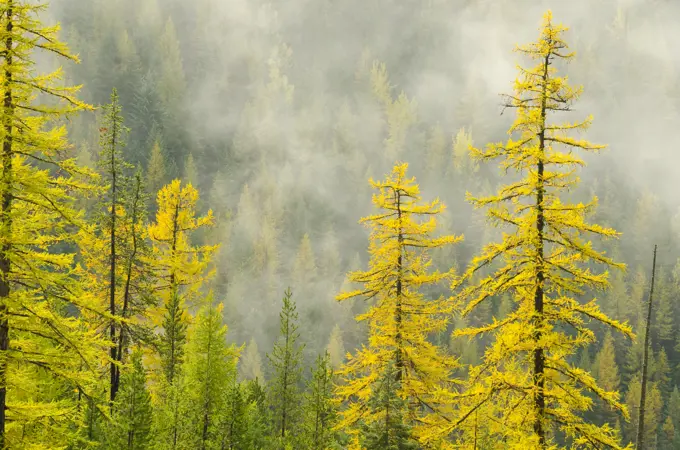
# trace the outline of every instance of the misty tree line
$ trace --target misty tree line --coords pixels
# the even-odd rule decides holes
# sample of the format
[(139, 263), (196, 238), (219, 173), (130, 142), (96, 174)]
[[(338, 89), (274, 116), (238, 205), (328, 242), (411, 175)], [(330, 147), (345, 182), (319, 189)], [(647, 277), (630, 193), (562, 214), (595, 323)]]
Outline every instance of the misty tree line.
[[(315, 122), (325, 108), (323, 101), (293, 89), (291, 47), (282, 43), (285, 30), (254, 38), (252, 53), (242, 55), (253, 83), (246, 94), (229, 143), (223, 147), (207, 119), (197, 128), (183, 106), (212, 57), (208, 37), (194, 34), (195, 42), (179, 41), (173, 22), (154, 1), (143, 4), (148, 27), (132, 35), (112, 1), (64, 11), (67, 36), (85, 62), (68, 70), (67, 77), (86, 82), (82, 97), (101, 106), (93, 115), (78, 112), (94, 109), (76, 98), (77, 89), (61, 88), (60, 72), (38, 78), (31, 70), (36, 48), (49, 55), (36, 66), (51, 65), (51, 57), (76, 59), (37, 18), (39, 6), (11, 0), (3, 1), (3, 237), (0, 346), (5, 355), (0, 368), (0, 434), (7, 448), (477, 448), (622, 447), (636, 440), (650, 252), (660, 236), (669, 239), (659, 259), (675, 250), (673, 223), (653, 195), (643, 195), (638, 202), (612, 174), (590, 189), (600, 194), (600, 208), (589, 207), (590, 191), (578, 189), (561, 197), (554, 193), (576, 182), (567, 175), (536, 176), (535, 166), (581, 165), (574, 155), (547, 151), (541, 160), (532, 141), (510, 141), (480, 150), (472, 142), (494, 134), (476, 106), (479, 87), (470, 86), (460, 105), (463, 128), (450, 138), (442, 125), (427, 126), (414, 99), (395, 91), (387, 66), (365, 51), (343, 88), (357, 96), (342, 102), (328, 131)], [(677, 448), (680, 414), (677, 284), (680, 270), (664, 262), (656, 273), (643, 448)], [(537, 109), (534, 79), (526, 78), (505, 101), (519, 112), (513, 130), (530, 135), (547, 124), (530, 111)], [(560, 78), (542, 85), (553, 93), (543, 111), (565, 109), (579, 95)], [(589, 125), (588, 121), (554, 127), (546, 136), (558, 144), (594, 151), (600, 147), (560, 133)], [(513, 243), (463, 202), (466, 189), (480, 207), (490, 206), (490, 219), (518, 228)], [(563, 57), (559, 29), (547, 18), (536, 50)], [(486, 160), (498, 157), (528, 178), (504, 180)], [(409, 172), (418, 174), (425, 193), (446, 195), (448, 208), (437, 201), (424, 203)], [(522, 200), (503, 207), (503, 201), (539, 194), (548, 196), (527, 215)], [(620, 223), (626, 237), (596, 243), (594, 250), (581, 236), (591, 232), (613, 238)], [(370, 248), (354, 223), (359, 212), (371, 227)], [(531, 281), (547, 284), (540, 311)], [(271, 5), (260, 10), (274, 31), (277, 14)], [(610, 289), (594, 263), (611, 265)], [(71, 160), (65, 130), (77, 146)], [(549, 260), (563, 272), (559, 277), (544, 265)], [(321, 168), (326, 185), (308, 167)], [(322, 156), (306, 150), (324, 148)], [(581, 323), (579, 313), (595, 324)]]

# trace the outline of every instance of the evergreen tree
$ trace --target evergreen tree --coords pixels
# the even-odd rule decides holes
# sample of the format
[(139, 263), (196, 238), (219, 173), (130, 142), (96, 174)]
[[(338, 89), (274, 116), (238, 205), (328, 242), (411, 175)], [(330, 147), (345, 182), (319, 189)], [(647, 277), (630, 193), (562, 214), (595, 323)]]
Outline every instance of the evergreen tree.
[(260, 383), (259, 378), (246, 382), (245, 387), (247, 401), (250, 406), (249, 411), (249, 418), (248, 429), (249, 433), (248, 441), (251, 445), (253, 449), (264, 449), (269, 441), (268, 431), (270, 427), (270, 412), (268, 408), (265, 389)]
[[(407, 163), (396, 165), (385, 181), (370, 183), (379, 192), (372, 197), (378, 212), (361, 220), (372, 228), (369, 270), (349, 273), (351, 282), (364, 284), (359, 289), (339, 294), (336, 299), (343, 301), (356, 297), (363, 297), (374, 300), (368, 311), (356, 317), (357, 321), (369, 321), (369, 342), (350, 357), (338, 373), (344, 381), (335, 390), (339, 400), (347, 401), (347, 406), (341, 413), (339, 428), (352, 432), (362, 419), (370, 423), (374, 421), (366, 411), (373, 384), (391, 361), (394, 365), (400, 390), (399, 395), (408, 400), (411, 407), (409, 419), (420, 424), (414, 432), (424, 441), (436, 441), (440, 436), (436, 427), (447, 421), (441, 416), (450, 413), (446, 392), (453, 384), (453, 370), (457, 368), (456, 360), (431, 343), (427, 338), (447, 328), (449, 306), (443, 299), (427, 300), (418, 289), (433, 285), (448, 278), (450, 273), (428, 273), (430, 262), (427, 251), (454, 243), (462, 239), (454, 236), (431, 237), (437, 225), (436, 217), (444, 208), (438, 200), (420, 205), (420, 189), (413, 178), (406, 178)], [(417, 222), (415, 218), (429, 216), (429, 221)]]
[(153, 143), (147, 167), (147, 172), (146, 177), (148, 181), (147, 183), (150, 194), (155, 195), (159, 192), (165, 181), (166, 175), (165, 162), (160, 142), (157, 138)]
[(194, 159), (193, 154), (190, 153), (186, 160), (184, 167), (184, 181), (188, 184), (193, 185), (191, 186), (197, 187), (198, 179), (198, 170)]
[(287, 445), (293, 445), (297, 436), (295, 432), (300, 425), (302, 417), (301, 404), (302, 396), (300, 390), (302, 366), (301, 366), (302, 352), (305, 346), (298, 343), (299, 334), (298, 329), (298, 316), (290, 288), (284, 292), (282, 309), (280, 315), (280, 321), (279, 336), (271, 354), (267, 354), (272, 374), (272, 378), (269, 384), (269, 401), (272, 408), (273, 430), (273, 436), (277, 443), (276, 448), (283, 449)]
[(151, 398), (146, 386), (147, 381), (146, 372), (143, 366), (141, 349), (137, 348), (132, 351), (131, 360), (132, 368), (121, 376), (121, 387), (109, 425), (111, 429), (107, 440), (108, 447), (112, 450), (145, 450), (150, 449), (152, 416)]
[(256, 449), (262, 447), (257, 447), (253, 441), (250, 427), (251, 411), (256, 408), (254, 403), (248, 402), (246, 389), (240, 384), (234, 383), (223, 392), (224, 397), (225, 411), (220, 418), (219, 429), (221, 441), (219, 446), (208, 447), (233, 450), (251, 448)]
[(241, 379), (246, 380), (263, 379), (262, 362), (257, 343), (253, 337), (246, 347), (243, 356), (240, 360), (239, 368)]
[(188, 390), (182, 393), (190, 398), (189, 407), (186, 415), (193, 426), (187, 432), (187, 436), (182, 441), (186, 447), (195, 448), (202, 450), (218, 448), (223, 440), (222, 436), (225, 431), (222, 424), (229, 408), (225, 402), (230, 389), (235, 383), (237, 358), (240, 350), (233, 345), (228, 345), (226, 340), (227, 328), (223, 323), (222, 303), (215, 305), (211, 294), (209, 294), (190, 329), (190, 337), (187, 347), (186, 361), (182, 370)]
[(305, 448), (316, 450), (325, 450), (333, 447), (335, 441), (333, 428), (337, 416), (332, 399), (333, 389), (333, 370), (330, 364), (330, 356), (327, 351), (323, 356), (318, 354), (315, 367), (311, 371), (311, 377), (307, 385), (307, 392), (305, 396)]
[(327, 351), (329, 355), (331, 367), (335, 369), (340, 368), (345, 361), (346, 350), (345, 349), (340, 326), (337, 323), (333, 328), (330, 335)]
[(123, 158), (122, 151), (125, 145), (125, 136), (129, 131), (125, 126), (117, 92), (114, 88), (110, 97), (111, 103), (104, 106), (104, 119), (101, 127), (99, 164), (105, 179), (109, 184), (101, 204), (106, 214), (105, 219), (101, 225), (108, 241), (108, 308), (111, 316), (109, 337), (113, 345), (110, 350), (110, 386), (109, 401), (113, 403), (119, 387), (119, 378), (117, 362), (117, 344), (120, 334), (115, 319), (119, 302), (117, 296), (117, 289), (120, 283), (116, 267), (120, 258), (119, 237), (117, 221), (123, 220), (119, 216), (121, 212), (121, 189), (124, 182), (125, 172), (128, 167)]
[[(648, 388), (644, 406), (644, 433), (643, 440), (645, 447), (652, 448), (656, 448), (657, 435), (657, 431), (662, 422), (661, 414), (663, 406), (663, 402), (660, 391), (655, 383), (650, 383)], [(635, 414), (631, 414), (630, 422), (625, 425), (625, 435), (629, 442), (636, 443), (638, 438), (637, 433), (639, 429), (639, 415), (636, 413), (639, 412), (641, 395), (641, 385), (640, 376), (636, 375), (628, 385), (628, 390), (625, 397), (626, 404), (631, 412), (635, 412)]]
[[(585, 130), (590, 124), (590, 117), (581, 122), (561, 124), (548, 121), (558, 112), (568, 110), (582, 90), (568, 86), (566, 77), (557, 76), (555, 63), (573, 58), (562, 36), (566, 27), (554, 23), (550, 10), (545, 15), (539, 41), (517, 49), (537, 61), (537, 66), (521, 71), (506, 105), (517, 110), (516, 119), (509, 132), (520, 134), (517, 140), (510, 138), (507, 143), (492, 144), (485, 150), (471, 149), (476, 160), (501, 159), (500, 166), (505, 173), (516, 172), (521, 178), (501, 188), (496, 195), (469, 199), (477, 207), (488, 206), (489, 223), (511, 228), (512, 232), (504, 233), (502, 242), (485, 245), (481, 255), (474, 258), (461, 280), (470, 280), (480, 271), (496, 262), (505, 263), (460, 292), (461, 312), (467, 316), (479, 306), (507, 292), (513, 295), (517, 308), (507, 316), (476, 327), (454, 331), (457, 336), (493, 333), (494, 341), (485, 352), (483, 364), (471, 370), (470, 377), (474, 382), (462, 399), (476, 399), (474, 404), (460, 411), (460, 418), (452, 421), (452, 427), (469, 422), (476, 408), (489, 402), (515, 405), (499, 411), (500, 416), (493, 422), (498, 440), (505, 440), (507, 446), (521, 448), (559, 448), (560, 444), (553, 439), (550, 430), (557, 427), (576, 443), (620, 448), (616, 433), (607, 425), (600, 427), (585, 421), (579, 413), (592, 407), (592, 399), (585, 393), (592, 393), (613, 408), (627, 414), (617, 392), (606, 391), (596, 384), (592, 376), (569, 362), (570, 356), (596, 339), (587, 321), (601, 322), (631, 336), (631, 328), (604, 315), (594, 300), (584, 303), (576, 299), (586, 288), (603, 289), (608, 287), (607, 273), (594, 273), (583, 265), (590, 261), (619, 269), (623, 267), (593, 248), (584, 235), (617, 237), (615, 230), (587, 223), (586, 214), (595, 208), (596, 198), (586, 204), (563, 203), (560, 196), (578, 182), (574, 169), (585, 163), (573, 153), (573, 149), (596, 151), (603, 147), (567, 136), (570, 130)], [(562, 326), (570, 326), (575, 333), (565, 333)], [(557, 146), (566, 146), (568, 151), (560, 152)]]
[(362, 428), (362, 447), (366, 450), (415, 450), (419, 448), (417, 441), (413, 438), (411, 428), (408, 424), (407, 401), (399, 396), (400, 390), (399, 371), (394, 363), (390, 362), (384, 373), (378, 380), (368, 403), (371, 412), (370, 417), (371, 421), (364, 424)]

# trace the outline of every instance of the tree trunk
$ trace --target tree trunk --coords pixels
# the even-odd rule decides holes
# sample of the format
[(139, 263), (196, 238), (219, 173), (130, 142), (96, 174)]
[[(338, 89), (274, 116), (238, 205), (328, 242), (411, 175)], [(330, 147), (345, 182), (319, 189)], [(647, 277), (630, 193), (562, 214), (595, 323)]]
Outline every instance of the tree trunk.
[[(534, 407), (535, 414), (533, 427), (539, 441), (539, 448), (543, 449), (547, 446), (544, 426), (545, 416), (545, 355), (543, 349), (538, 346), (542, 335), (542, 329), (544, 322), (544, 283), (545, 279), (544, 266), (544, 232), (545, 222), (543, 202), (544, 198), (544, 184), (543, 179), (544, 169), (543, 161), (539, 159), (537, 166), (537, 181), (536, 204), (537, 213), (536, 228), (537, 233), (536, 264), (537, 271), (536, 278), (536, 288), (534, 298), (534, 321), (535, 331), (533, 336), (535, 347), (533, 354), (533, 361)], [(545, 135), (546, 103), (548, 75), (548, 68), (550, 61), (550, 55), (546, 55), (544, 62), (543, 82), (541, 100), (541, 130), (539, 134), (539, 154), (543, 155), (545, 148)]]
[(116, 131), (117, 125), (115, 121), (115, 109), (112, 109), (112, 115), (114, 115), (112, 123), (112, 133), (110, 162), (110, 166), (112, 180), (111, 191), (110, 232), (110, 242), (109, 305), (110, 313), (112, 317), (110, 327), (110, 336), (112, 345), (110, 351), (111, 362), (110, 369), (110, 395), (109, 400), (111, 409), (118, 389), (118, 367), (115, 362), (117, 358), (116, 331), (115, 321), (116, 307), (115, 303), (116, 283), (116, 219), (117, 197), (117, 186), (115, 153), (116, 145)]
[(645, 332), (643, 358), (641, 388), (641, 392), (638, 415), (638, 423), (636, 441), (636, 450), (644, 450), (644, 419), (646, 396), (649, 348), (650, 332), (651, 325), (652, 307), (654, 288), (657, 245), (654, 246), (652, 273), (649, 298)]
[(11, 85), (12, 81), (12, 73), (10, 69), (12, 65), (13, 0), (7, 0), (7, 8), (6, 13), (7, 21), (6, 30), (5, 49), (6, 70), (4, 74), (4, 100), (3, 104), (5, 117), (4, 129), (5, 137), (2, 148), (2, 189), (0, 222), (0, 230), (4, 242), (0, 250), (0, 387), (0, 449), (4, 449), (6, 445), (5, 437), (7, 382), (7, 363), (6, 359), (9, 346), (9, 326), (7, 301), (10, 294), (9, 274), (11, 267), (9, 252), (10, 248), (12, 195), (11, 189), (12, 185), (12, 165), (13, 101)]

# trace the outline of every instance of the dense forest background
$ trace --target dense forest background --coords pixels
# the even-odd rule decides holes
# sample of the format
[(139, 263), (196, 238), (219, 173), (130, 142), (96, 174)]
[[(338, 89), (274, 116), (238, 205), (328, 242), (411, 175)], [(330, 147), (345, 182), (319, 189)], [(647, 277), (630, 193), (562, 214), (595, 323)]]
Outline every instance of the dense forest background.
[[(558, 19), (571, 27), (567, 36), (578, 57), (564, 69), (572, 83), (584, 85), (584, 94), (572, 114), (595, 115), (587, 138), (610, 147), (601, 155), (587, 156), (580, 187), (569, 194), (577, 201), (595, 194), (601, 202), (593, 220), (622, 232), (621, 240), (597, 244), (628, 266), (625, 273), (612, 273), (612, 289), (598, 298), (604, 312), (617, 319), (628, 321), (639, 336), (643, 329), (653, 246), (658, 243), (657, 297), (652, 332), (652, 394), (657, 400), (651, 416), (655, 448), (680, 448), (669, 429), (680, 430), (680, 202), (676, 183), (680, 128), (680, 53), (675, 48), (680, 38), (680, 4), (670, 0), (587, 0), (559, 1), (421, 0), (417, 1), (241, 0), (52, 0), (43, 21), (62, 23), (61, 36), (83, 62), (65, 66), (68, 82), (83, 84), (80, 99), (94, 105), (108, 104), (112, 88), (117, 88), (128, 133), (125, 159), (143, 169), (152, 214), (157, 210), (155, 192), (175, 178), (191, 183), (200, 190), (199, 213), (214, 212), (216, 226), (195, 236), (195, 241), (222, 245), (215, 259), (216, 277), (203, 290), (223, 302), (228, 341), (244, 348), (238, 371), (241, 381), (271, 377), (266, 359), (278, 337), (282, 294), (290, 286), (299, 314), (303, 367), (312, 367), (318, 354), (329, 348), (334, 367), (366, 340), (366, 331), (353, 318), (367, 307), (363, 300), (336, 303), (335, 294), (349, 286), (345, 273), (367, 267), (368, 231), (356, 222), (372, 212), (370, 177), (381, 179), (398, 160), (408, 161), (426, 199), (440, 198), (447, 205), (438, 233), (466, 235), (464, 243), (433, 253), (437, 268), (464, 267), (483, 244), (499, 236), (465, 200), (465, 193), (491, 193), (500, 183), (496, 166), (471, 163), (467, 147), (504, 140), (513, 114), (503, 113), (499, 93), (510, 91), (519, 56), (511, 52), (515, 43), (533, 41), (542, 12), (550, 7)], [(597, 328), (598, 343), (579, 354), (578, 365), (619, 390), (631, 409), (637, 409), (642, 343), (608, 338)], [(102, 111), (81, 114), (68, 122), (69, 136), (81, 164), (97, 168)], [(500, 302), (465, 319), (456, 319), (439, 339), (467, 364), (479, 362), (486, 342), (450, 339), (452, 328), (488, 321), (504, 304)], [(625, 442), (633, 440), (633, 426), (620, 423)], [(596, 409), (590, 413), (597, 422), (607, 413)], [(39, 65), (52, 68), (54, 61), (45, 57)], [(448, 285), (430, 293), (448, 295)]]

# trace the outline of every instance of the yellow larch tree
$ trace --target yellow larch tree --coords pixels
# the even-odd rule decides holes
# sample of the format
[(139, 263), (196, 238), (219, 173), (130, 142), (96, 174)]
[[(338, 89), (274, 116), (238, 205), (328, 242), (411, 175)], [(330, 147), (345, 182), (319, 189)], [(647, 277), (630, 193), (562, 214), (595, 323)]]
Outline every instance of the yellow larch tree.
[(39, 1), (4, 0), (0, 4), (0, 209), (0, 448), (31, 449), (61, 448), (68, 440), (69, 426), (75, 418), (76, 389), (88, 395), (95, 376), (94, 368), (105, 355), (98, 351), (106, 346), (95, 333), (82, 326), (78, 312), (95, 308), (91, 297), (84, 294), (79, 280), (74, 274), (74, 254), (62, 250), (73, 242), (74, 224), (80, 224), (81, 213), (75, 206), (75, 194), (90, 192), (94, 174), (78, 166), (69, 153), (65, 127), (56, 123), (67, 115), (92, 108), (76, 99), (78, 88), (61, 86), (63, 74), (61, 69), (45, 74), (39, 72), (34, 62), (39, 51), (77, 63), (77, 59), (57, 37), (59, 26), (45, 26), (37, 19), (47, 7)]
[(596, 263), (618, 269), (625, 267), (594, 248), (589, 237), (614, 238), (619, 235), (615, 230), (589, 223), (586, 216), (595, 209), (597, 198), (585, 204), (564, 203), (560, 197), (579, 183), (575, 170), (585, 164), (573, 150), (597, 151), (605, 147), (568, 136), (570, 131), (581, 131), (590, 127), (591, 117), (577, 123), (553, 123), (550, 119), (559, 112), (568, 111), (582, 89), (569, 86), (566, 77), (557, 75), (556, 62), (574, 57), (562, 37), (567, 28), (554, 23), (549, 10), (544, 17), (540, 38), (535, 42), (516, 49), (538, 62), (533, 68), (518, 68), (520, 73), (514, 84), (514, 94), (508, 96), (506, 106), (517, 109), (516, 119), (509, 131), (517, 139), (509, 138), (507, 142), (489, 145), (486, 150), (470, 149), (477, 161), (499, 160), (503, 173), (514, 173), (519, 176), (492, 196), (478, 198), (467, 196), (477, 208), (487, 207), (488, 220), (492, 225), (510, 228), (499, 243), (487, 244), (480, 255), (474, 258), (466, 272), (454, 283), (461, 314), (466, 315), (507, 293), (511, 295), (516, 305), (510, 312), (488, 324), (454, 331), (455, 336), (493, 335), (494, 341), (486, 351), (482, 363), (470, 370), (469, 385), (464, 397), (466, 404), (449, 427), (472, 432), (474, 417), (488, 412), (478, 419), (489, 425), (499, 449), (554, 449), (562, 446), (554, 437), (559, 428), (570, 448), (620, 448), (619, 439), (611, 425), (598, 426), (585, 421), (580, 413), (592, 408), (594, 395), (626, 416), (627, 412), (618, 392), (609, 392), (600, 387), (589, 373), (569, 362), (578, 350), (594, 342), (595, 336), (588, 323), (599, 322), (632, 337), (630, 327), (606, 316), (600, 310), (595, 299), (581, 302), (580, 297), (608, 287), (608, 271), (592, 272)]
[[(374, 389), (389, 365), (393, 365), (399, 387), (398, 395), (408, 402), (408, 419), (416, 437), (432, 441), (431, 433), (439, 422), (438, 415), (450, 413), (449, 390), (454, 382), (452, 373), (458, 362), (427, 339), (446, 328), (450, 311), (446, 299), (427, 299), (418, 289), (449, 279), (450, 273), (429, 272), (430, 259), (427, 251), (461, 241), (462, 237), (454, 236), (431, 237), (437, 225), (436, 216), (445, 208), (438, 200), (421, 204), (419, 186), (406, 173), (408, 164), (396, 164), (386, 181), (369, 181), (378, 192), (373, 197), (373, 202), (380, 212), (360, 220), (372, 229), (369, 251), (371, 256), (368, 270), (351, 272), (348, 277), (351, 282), (363, 284), (361, 289), (339, 294), (336, 299), (342, 301), (362, 296), (372, 303), (366, 313), (357, 316), (357, 321), (367, 321), (369, 325), (369, 342), (349, 358), (338, 372), (342, 380), (336, 389), (336, 398), (346, 404), (337, 427), (357, 434), (362, 425), (369, 425), (380, 419), (386, 412), (371, 410), (369, 405)], [(417, 221), (422, 215), (429, 218), (424, 221)]]
[(162, 327), (159, 345), (160, 363), (163, 375), (155, 377), (154, 396), (160, 412), (153, 429), (156, 439), (166, 448), (180, 448), (179, 437), (183, 418), (181, 408), (182, 386), (177, 385), (184, 354), (189, 319), (187, 310), (198, 297), (203, 286), (215, 274), (209, 265), (218, 246), (198, 246), (192, 244), (192, 234), (203, 227), (212, 226), (214, 221), (212, 211), (208, 211), (205, 216), (197, 216), (196, 205), (199, 200), (199, 193), (191, 184), (183, 185), (177, 178), (158, 192), (156, 220), (148, 229), (151, 246), (149, 265), (154, 281), (153, 291), (159, 303), (157, 311), (151, 313), (156, 326)]
[(166, 378), (171, 383), (177, 373), (182, 354), (181, 343), (184, 339), (186, 328), (185, 318), (186, 308), (199, 292), (204, 282), (212, 276), (214, 271), (209, 268), (210, 261), (218, 246), (194, 246), (191, 241), (192, 233), (201, 228), (213, 225), (213, 215), (210, 209), (205, 216), (197, 217), (196, 204), (199, 198), (199, 192), (189, 184), (183, 186), (180, 180), (176, 179), (159, 191), (157, 200), (158, 206), (155, 223), (149, 224), (148, 233), (152, 245), (150, 266), (155, 280), (154, 292), (159, 300), (163, 316), (158, 315), (157, 320), (162, 320), (165, 334), (161, 346), (161, 351)]

